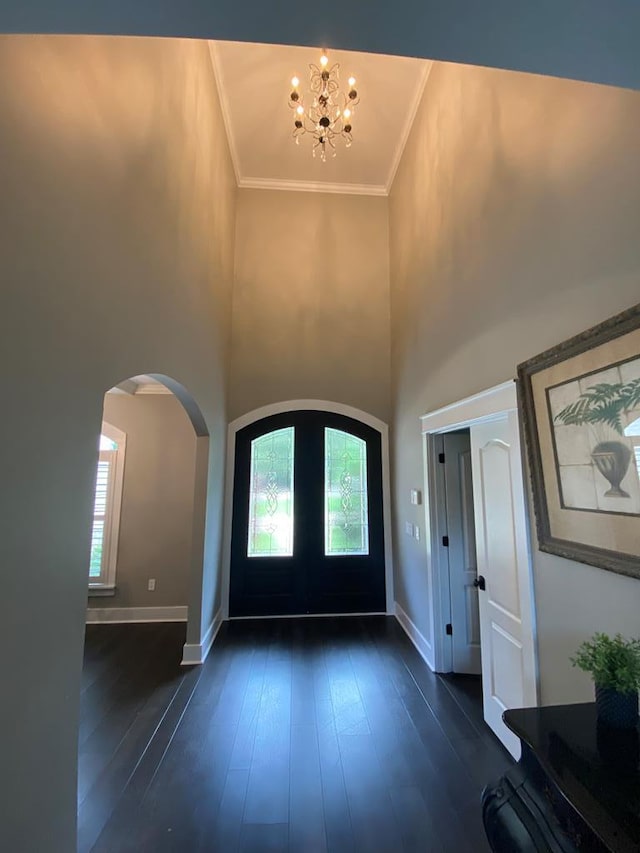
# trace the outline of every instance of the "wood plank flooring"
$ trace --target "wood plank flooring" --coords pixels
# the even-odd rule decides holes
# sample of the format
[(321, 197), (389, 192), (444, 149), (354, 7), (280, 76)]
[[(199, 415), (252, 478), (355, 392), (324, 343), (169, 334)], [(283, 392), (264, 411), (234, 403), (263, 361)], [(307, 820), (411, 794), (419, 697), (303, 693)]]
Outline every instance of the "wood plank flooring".
[(79, 853), (165, 853), (301, 852), (328, 851), (470, 853), (488, 851), (480, 816), (480, 793), (485, 784), (500, 777), (512, 761), (482, 720), (479, 679), (455, 676), (439, 677), (430, 672), (393, 618), (379, 617), (332, 618), (234, 621), (224, 624), (205, 666), (185, 669), (179, 666), (184, 625), (88, 626), (81, 711), (78, 803)]

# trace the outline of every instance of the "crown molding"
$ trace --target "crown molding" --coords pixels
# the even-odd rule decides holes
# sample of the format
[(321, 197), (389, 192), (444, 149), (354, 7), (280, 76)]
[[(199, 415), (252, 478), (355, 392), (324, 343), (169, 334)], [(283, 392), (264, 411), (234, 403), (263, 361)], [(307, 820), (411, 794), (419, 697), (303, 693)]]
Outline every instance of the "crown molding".
[(218, 56), (217, 47), (215, 41), (208, 41), (209, 52), (215, 84), (217, 89), (229, 150), (233, 166), (237, 186), (241, 185), (238, 153), (233, 132), (228, 101), (225, 90), (224, 81)]
[(128, 396), (151, 395), (171, 395), (172, 391), (160, 382), (137, 382), (131, 378), (109, 389), (105, 394), (112, 395), (124, 395)]
[(394, 154), (385, 187), (385, 195), (389, 195), (412, 128), (430, 75), (434, 64), (433, 61), (426, 61), (424, 65), (423, 71), (415, 90), (413, 99), (405, 121), (403, 129)]
[(213, 74), (218, 94), (229, 149), (238, 188), (306, 192), (321, 192), (333, 194), (346, 194), (388, 197), (398, 168), (433, 66), (433, 61), (425, 61), (422, 74), (416, 86), (412, 102), (393, 156), (386, 183), (382, 185), (368, 184), (332, 183), (320, 181), (302, 181), (272, 178), (261, 178), (245, 177), (241, 175), (239, 156), (230, 115), (230, 109), (216, 43), (210, 40), (208, 45)]
[(318, 192), (374, 196), (387, 196), (387, 187), (378, 185), (299, 181), (281, 179), (259, 178), (241, 178), (237, 184), (241, 188), (309, 192)]
[(134, 396), (145, 395), (172, 395), (172, 391), (160, 382), (154, 382), (152, 383), (143, 383), (138, 385)]
[(137, 383), (131, 379), (127, 379), (106, 391), (107, 394), (120, 395), (129, 395), (127, 396), (135, 395), (138, 387)]

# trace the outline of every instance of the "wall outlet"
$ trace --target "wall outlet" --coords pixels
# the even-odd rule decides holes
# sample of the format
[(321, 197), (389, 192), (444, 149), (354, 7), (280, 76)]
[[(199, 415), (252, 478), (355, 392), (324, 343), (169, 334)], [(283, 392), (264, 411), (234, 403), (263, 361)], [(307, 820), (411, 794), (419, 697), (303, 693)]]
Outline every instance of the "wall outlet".
[(150, 578), (148, 581), (148, 591), (155, 591), (156, 586), (156, 582), (155, 578)]
[(405, 531), (408, 536), (413, 537), (414, 533), (413, 528), (413, 524), (409, 522), (405, 522)]
[(410, 493), (410, 503), (413, 505), (420, 505), (422, 502), (422, 496), (420, 490), (412, 489)]

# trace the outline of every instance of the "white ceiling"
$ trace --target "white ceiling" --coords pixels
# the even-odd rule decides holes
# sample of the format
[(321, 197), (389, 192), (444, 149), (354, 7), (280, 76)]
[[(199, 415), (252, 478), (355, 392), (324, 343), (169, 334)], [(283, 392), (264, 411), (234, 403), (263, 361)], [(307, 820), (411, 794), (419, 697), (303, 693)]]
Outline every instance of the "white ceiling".
[(312, 138), (304, 135), (297, 146), (292, 137), (294, 116), (288, 104), (292, 76), (299, 76), (301, 91), (308, 103), (309, 63), (318, 63), (321, 49), (219, 41), (209, 43), (229, 142), (239, 187), (252, 187), (386, 195), (395, 174), (431, 65), (427, 60), (345, 51), (327, 51), (331, 64), (339, 62), (341, 83), (353, 74), (361, 98), (353, 120), (353, 146), (347, 150), (339, 140), (336, 158), (328, 157), (326, 163), (312, 156)]

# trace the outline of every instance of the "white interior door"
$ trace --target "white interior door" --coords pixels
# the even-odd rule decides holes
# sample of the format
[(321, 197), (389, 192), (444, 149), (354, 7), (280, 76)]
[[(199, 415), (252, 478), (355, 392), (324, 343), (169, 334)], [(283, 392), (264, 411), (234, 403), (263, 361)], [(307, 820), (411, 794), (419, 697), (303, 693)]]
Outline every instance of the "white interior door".
[(502, 720), (502, 712), (508, 708), (532, 706), (537, 703), (536, 679), (532, 627), (532, 603), (529, 556), (517, 415), (515, 411), (471, 426), (471, 439), (478, 576), (484, 579), (485, 589), (479, 592), (484, 714), (486, 722), (515, 757), (520, 757), (519, 740), (507, 729)]
[(479, 675), (481, 671), (481, 645), (479, 616), (478, 593), (475, 583), (477, 575), (470, 435), (468, 432), (444, 434), (445, 478), (447, 531), (448, 539), (449, 581), (452, 633), (452, 668), (454, 672)]

